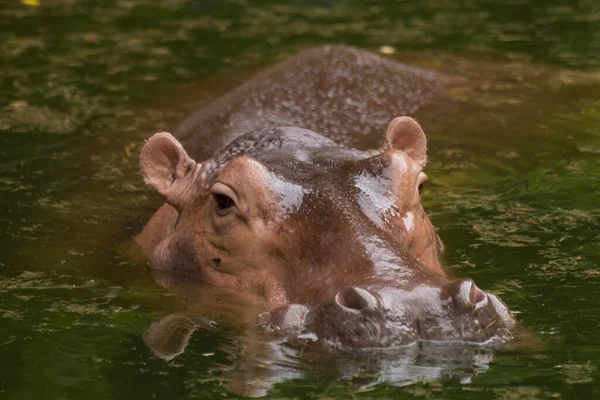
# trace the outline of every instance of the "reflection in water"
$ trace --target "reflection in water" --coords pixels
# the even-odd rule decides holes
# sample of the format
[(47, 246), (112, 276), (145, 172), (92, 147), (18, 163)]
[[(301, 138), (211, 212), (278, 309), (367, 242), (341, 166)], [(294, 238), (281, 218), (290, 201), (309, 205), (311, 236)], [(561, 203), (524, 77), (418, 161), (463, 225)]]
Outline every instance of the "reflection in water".
[(184, 352), (194, 331), (201, 328), (209, 328), (214, 325), (214, 322), (202, 316), (187, 315), (184, 313), (173, 313), (166, 316), (155, 322), (150, 325), (144, 335), (144, 341), (153, 351), (159, 358), (169, 361)]
[(418, 382), (452, 378), (468, 384), (472, 377), (486, 370), (493, 357), (493, 349), (476, 345), (421, 342), (394, 349), (375, 349), (347, 352), (317, 343), (313, 335), (302, 335), (275, 339), (254, 322), (253, 313), (257, 309), (250, 309), (238, 303), (229, 295), (201, 283), (180, 277), (153, 271), (156, 281), (177, 296), (184, 310), (166, 315), (151, 324), (144, 334), (144, 341), (156, 356), (166, 361), (171, 361), (184, 352), (195, 332), (215, 329), (218, 321), (239, 332), (234, 341), (220, 341), (218, 345), (220, 351), (226, 354), (230, 364), (222, 366), (221, 376), (231, 391), (240, 395), (256, 397), (265, 396), (275, 384), (298, 379), (318, 380), (323, 378), (346, 381), (350, 380), (363, 389), (380, 384), (403, 386)]
[[(250, 392), (251, 383), (233, 381), (232, 369), (240, 369), (240, 343), (229, 346), (220, 327), (191, 330), (186, 352), (165, 363), (142, 343), (142, 334), (165, 307), (174, 310), (175, 304), (146, 274), (144, 266), (128, 263), (116, 249), (117, 242), (132, 237), (158, 206), (143, 188), (136, 153), (150, 133), (170, 129), (195, 109), (248, 77), (248, 69), (256, 70), (308, 47), (335, 42), (376, 50), (387, 44), (396, 51), (394, 57), (410, 64), (468, 77), (470, 84), (452, 91), (453, 103), (446, 108), (424, 111), (416, 116), (429, 134), (429, 186), (424, 193), (425, 206), (447, 247), (446, 263), (456, 275), (474, 277), (483, 287), (493, 288), (548, 347), (532, 355), (496, 353), (493, 368), (467, 388), (450, 382), (436, 388), (418, 384), (399, 390), (382, 385), (368, 395), (373, 398), (549, 398), (572, 399), (598, 398), (600, 346), (597, 298), (600, 281), (600, 156), (600, 56), (600, 12), (598, 1), (381, 1), (219, 1), (215, 0), (41, 1), (41, 7), (27, 7), (15, 0), (0, 5), (0, 88), (0, 160), (0, 226), (0, 398), (216, 398), (230, 396), (213, 377), (232, 376), (229, 386), (239, 393)], [(287, 363), (270, 363), (276, 356), (255, 360), (246, 378), (266, 370), (282, 380), (305, 376), (305, 380), (276, 385), (272, 397), (356, 398), (354, 379), (326, 386), (320, 383), (330, 375), (349, 376), (359, 361), (332, 361), (345, 355), (324, 352), (322, 367), (296, 346), (274, 342), (270, 346), (288, 355)], [(393, 366), (431, 377), (443, 362), (432, 348), (430, 362), (396, 355), (383, 368), (380, 354), (362, 364), (389, 377)], [(478, 367), (453, 368), (449, 353), (445, 370), (465, 378), (487, 367), (485, 354)], [(224, 361), (214, 342), (231, 349)], [(200, 310), (189, 314), (184, 304), (183, 317), (208, 314)], [(356, 384), (376, 379), (365, 374)], [(558, 64), (580, 70), (558, 69)]]

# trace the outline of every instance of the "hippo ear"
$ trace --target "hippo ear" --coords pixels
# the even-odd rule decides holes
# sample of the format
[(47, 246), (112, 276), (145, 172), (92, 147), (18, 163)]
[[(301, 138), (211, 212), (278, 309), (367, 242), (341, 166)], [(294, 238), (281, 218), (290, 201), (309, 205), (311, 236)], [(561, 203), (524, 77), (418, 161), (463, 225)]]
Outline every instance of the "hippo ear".
[(403, 151), (422, 167), (426, 164), (427, 159), (426, 155), (427, 143), (425, 135), (419, 124), (413, 119), (409, 117), (397, 117), (389, 123), (385, 136), (384, 148), (386, 151), (393, 150), (399, 150)]
[(170, 204), (179, 210), (186, 202), (184, 195), (190, 191), (185, 189), (192, 183), (193, 178), (193, 174), (196, 169), (197, 163), (189, 157), (179, 142), (170, 133), (162, 132), (154, 135), (149, 139), (142, 150), (140, 158), (140, 164), (145, 183), (156, 189), (166, 200)]

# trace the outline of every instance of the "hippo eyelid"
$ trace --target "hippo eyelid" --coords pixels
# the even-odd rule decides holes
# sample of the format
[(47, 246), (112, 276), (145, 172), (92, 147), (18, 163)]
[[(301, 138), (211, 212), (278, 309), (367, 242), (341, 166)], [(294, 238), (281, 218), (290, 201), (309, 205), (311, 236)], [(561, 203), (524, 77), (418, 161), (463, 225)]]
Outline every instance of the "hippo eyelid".
[(234, 191), (229, 187), (217, 181), (211, 188), (211, 195), (215, 201), (216, 205), (215, 211), (218, 216), (224, 216), (228, 214), (236, 205), (236, 195)]

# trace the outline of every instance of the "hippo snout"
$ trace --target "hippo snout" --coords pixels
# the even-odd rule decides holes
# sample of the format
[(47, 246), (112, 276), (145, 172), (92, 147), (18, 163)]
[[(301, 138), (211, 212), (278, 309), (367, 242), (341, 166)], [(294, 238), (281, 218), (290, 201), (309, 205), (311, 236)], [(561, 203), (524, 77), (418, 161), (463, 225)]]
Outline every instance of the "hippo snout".
[(485, 292), (476, 286), (472, 279), (460, 279), (441, 286), (421, 285), (410, 290), (403, 290), (387, 287), (356, 287), (350, 286), (339, 289), (332, 299), (317, 312), (315, 329), (320, 339), (343, 347), (362, 348), (406, 346), (421, 340), (445, 341), (467, 343), (481, 343), (496, 339), (505, 340), (510, 339), (510, 332), (514, 325), (514, 318), (504, 303), (494, 295)]

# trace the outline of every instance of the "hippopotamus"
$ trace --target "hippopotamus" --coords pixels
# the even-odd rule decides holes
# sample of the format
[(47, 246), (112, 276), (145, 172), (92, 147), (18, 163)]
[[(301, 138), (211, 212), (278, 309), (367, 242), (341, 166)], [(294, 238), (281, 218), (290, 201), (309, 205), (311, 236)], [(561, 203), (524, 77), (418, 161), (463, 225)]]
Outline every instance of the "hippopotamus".
[(401, 346), (419, 341), (439, 341), (485, 343), (509, 340), (516, 321), (500, 298), (479, 288), (470, 278), (455, 279), (442, 268), (443, 245), (421, 204), (421, 192), (426, 181), (427, 139), (419, 123), (409, 115), (440, 98), (451, 79), (441, 74), (413, 67), (357, 49), (335, 45), (305, 51), (260, 74), (205, 106), (183, 122), (173, 135), (164, 132), (153, 135), (141, 150), (140, 163), (144, 181), (166, 200), (136, 239), (154, 270), (185, 276), (233, 294), (243, 303), (254, 305), (261, 313), (257, 320), (279, 332), (313, 335), (318, 341), (350, 349)]

